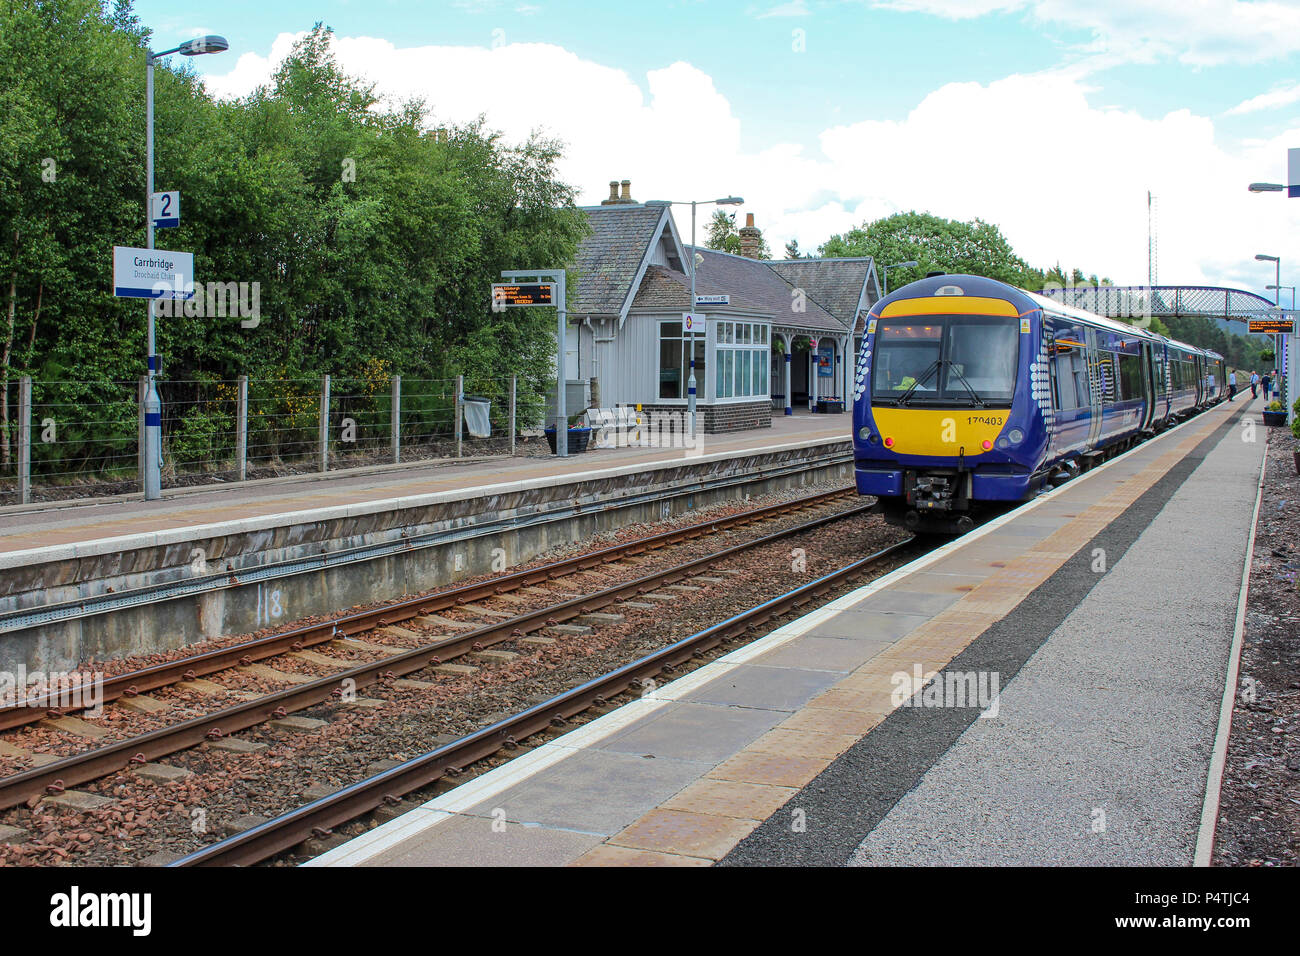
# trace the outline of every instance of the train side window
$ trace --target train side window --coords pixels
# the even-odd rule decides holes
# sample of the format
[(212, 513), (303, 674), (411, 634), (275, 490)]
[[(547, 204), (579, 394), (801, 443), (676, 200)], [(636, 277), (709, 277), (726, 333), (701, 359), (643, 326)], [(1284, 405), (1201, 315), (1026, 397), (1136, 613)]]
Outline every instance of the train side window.
[(1126, 400), (1141, 398), (1143, 394), (1141, 368), (1141, 360), (1137, 354), (1120, 353), (1116, 356), (1119, 367), (1120, 390), (1119, 399)]
[(1053, 393), (1056, 409), (1063, 410), (1086, 407), (1090, 404), (1089, 397), (1085, 348), (1085, 333), (1082, 328), (1051, 321), (1049, 325), (1052, 332), (1051, 362)]

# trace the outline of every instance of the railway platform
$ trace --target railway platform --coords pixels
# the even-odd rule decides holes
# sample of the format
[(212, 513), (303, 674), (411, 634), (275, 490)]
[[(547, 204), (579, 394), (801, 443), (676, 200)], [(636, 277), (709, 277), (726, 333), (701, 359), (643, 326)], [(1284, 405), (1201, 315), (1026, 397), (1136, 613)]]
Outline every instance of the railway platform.
[(778, 417), (770, 430), (703, 437), (691, 447), (626, 447), (594, 450), (565, 459), (522, 457), (390, 466), (377, 471), (265, 480), (169, 494), (158, 502), (136, 498), (97, 503), (0, 509), (0, 668), (66, 669), (85, 661), (169, 649), (224, 635), (250, 633), (269, 625), (414, 593), (525, 561), (544, 551), (640, 521), (660, 520), (717, 502), (825, 481), (843, 481), (852, 471), (849, 415)]
[(1223, 716), (1230, 708), (1265, 439), (1250, 402), (1225, 403), (818, 610), (464, 784), (312, 860), (310, 866), (462, 865), (1107, 864), (1189, 865), (1208, 858), (1221, 767)]

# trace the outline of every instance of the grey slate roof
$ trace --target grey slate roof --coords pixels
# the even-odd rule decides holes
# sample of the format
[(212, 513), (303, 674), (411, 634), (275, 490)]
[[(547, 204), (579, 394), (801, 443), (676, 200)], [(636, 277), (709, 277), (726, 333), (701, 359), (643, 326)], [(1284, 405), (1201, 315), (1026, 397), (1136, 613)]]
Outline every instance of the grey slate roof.
[(570, 313), (608, 314), (619, 315), (667, 208), (661, 205), (607, 206), (583, 207), (593, 232), (581, 242), (575, 265), (578, 273), (577, 286), (570, 302)]
[[(647, 270), (632, 305), (633, 309), (647, 309), (682, 312), (690, 312), (690, 275), (660, 266), (652, 265)], [(696, 293), (702, 295), (727, 293), (730, 297), (730, 306), (706, 306), (701, 311), (716, 313), (739, 311), (764, 314), (775, 317), (772, 310), (744, 295), (732, 291), (733, 287), (719, 286), (708, 278), (702, 265), (696, 277)]]
[[(705, 280), (718, 291), (735, 295), (740, 293), (772, 314), (774, 324), (813, 331), (843, 334), (848, 326), (826, 310), (810, 294), (806, 299), (804, 312), (793, 312), (795, 286), (775, 271), (769, 262), (698, 247), (704, 259), (697, 272), (697, 292), (705, 294), (701, 286)], [(691, 249), (688, 245), (686, 254), (691, 255)]]
[[(772, 261), (767, 264), (791, 284), (805, 290), (808, 296), (826, 309), (846, 327), (852, 326), (856, 320), (860, 298), (872, 266), (871, 257), (804, 259)], [(862, 308), (869, 308), (874, 298), (874, 287)]]

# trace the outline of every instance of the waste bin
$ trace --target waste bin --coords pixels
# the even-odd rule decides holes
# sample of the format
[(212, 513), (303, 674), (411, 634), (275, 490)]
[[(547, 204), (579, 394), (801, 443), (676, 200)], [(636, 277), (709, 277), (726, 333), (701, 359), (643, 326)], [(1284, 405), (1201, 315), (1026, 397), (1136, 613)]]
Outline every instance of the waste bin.
[(490, 399), (476, 396), (465, 396), (462, 404), (465, 423), (468, 431), (472, 437), (483, 438), (491, 437), (490, 414)]

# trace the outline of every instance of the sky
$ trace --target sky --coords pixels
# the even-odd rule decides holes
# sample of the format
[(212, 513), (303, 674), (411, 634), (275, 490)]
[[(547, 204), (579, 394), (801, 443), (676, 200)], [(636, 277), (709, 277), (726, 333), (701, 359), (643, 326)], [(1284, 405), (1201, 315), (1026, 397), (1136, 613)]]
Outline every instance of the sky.
[[(136, 0), (136, 14), (154, 33), (156, 47), (210, 32), (228, 37), (230, 51), (191, 60), (216, 96), (241, 97), (266, 81), (296, 40), (320, 20), (336, 32), (336, 55), (345, 71), (370, 80), (392, 105), (418, 95), (431, 108), (431, 125), (479, 117), (514, 141), (539, 131), (566, 144), (560, 171), (586, 205), (607, 197), (609, 180), (631, 179), (633, 199), (689, 201), (739, 194), (776, 255), (792, 237), (808, 253), (832, 235), (901, 210), (994, 222), (1031, 265), (1084, 269), (1125, 285), (1148, 281), (1148, 191), (1154, 195), (1157, 283), (1228, 285), (1273, 297), (1274, 265), (1254, 260), (1257, 253), (1282, 257), (1281, 285), (1300, 283), (1300, 199), (1247, 192), (1251, 181), (1285, 182), (1287, 148), (1300, 146), (1300, 0), (673, 0), (609, 3), (538, 0)], [(689, 234), (690, 209), (677, 209), (678, 224)]]

